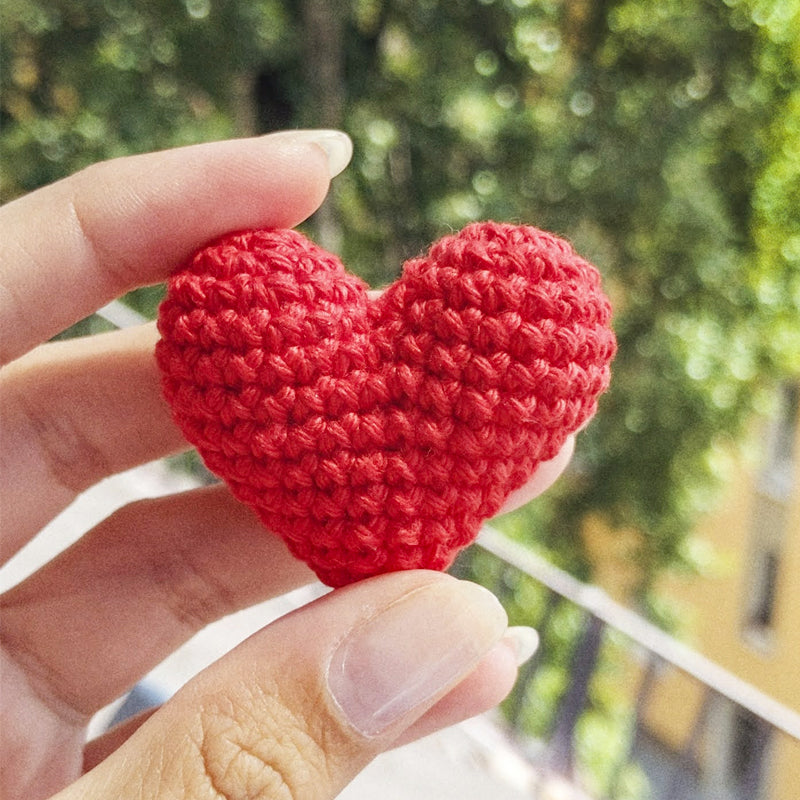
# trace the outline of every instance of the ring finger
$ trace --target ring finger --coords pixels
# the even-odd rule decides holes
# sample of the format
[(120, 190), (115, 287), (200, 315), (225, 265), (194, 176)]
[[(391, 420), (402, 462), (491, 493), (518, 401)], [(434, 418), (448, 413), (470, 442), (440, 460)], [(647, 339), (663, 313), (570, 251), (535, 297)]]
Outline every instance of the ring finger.
[(116, 698), (191, 636), (216, 619), (314, 580), (310, 570), (290, 555), (283, 542), (265, 531), (253, 514), (219, 485), (168, 497), (136, 502), (116, 512), (49, 564), (0, 598), (3, 619), (2, 642), (37, 684), (38, 695), (86, 717)]

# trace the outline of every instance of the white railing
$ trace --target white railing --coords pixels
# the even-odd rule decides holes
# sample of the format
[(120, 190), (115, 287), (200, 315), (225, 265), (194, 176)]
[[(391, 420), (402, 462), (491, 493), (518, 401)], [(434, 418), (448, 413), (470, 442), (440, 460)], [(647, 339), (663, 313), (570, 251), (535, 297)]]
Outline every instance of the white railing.
[[(484, 558), (479, 573), (494, 576), (489, 587), (508, 602), (520, 579), (533, 581), (548, 597), (530, 617), (513, 621), (538, 627), (543, 643), (539, 653), (523, 670), (506, 710), (509, 726), (520, 745), (545, 775), (552, 772), (591, 789), (594, 797), (605, 800), (632, 796), (656, 800), (785, 800), (783, 795), (769, 794), (771, 756), (779, 744), (794, 758), (800, 759), (800, 715), (609, 597), (600, 589), (577, 580), (522, 545), (487, 527), (482, 533), (472, 554), (469, 550), (456, 570), (469, 576), (471, 560), (483, 553), (495, 561), (494, 569), (488, 569)], [(601, 651), (612, 638), (623, 659), (632, 665), (630, 684), (620, 693), (626, 697), (629, 724), (615, 734), (626, 738), (613, 764), (606, 764), (599, 788), (597, 774), (592, 781), (581, 761), (580, 729), (584, 715), (591, 712), (591, 688), (603, 661)], [(544, 701), (536, 696), (535, 685), (548, 651), (549, 631), (559, 607), (566, 604), (579, 614), (583, 622), (573, 636), (571, 652), (563, 668), (567, 677), (546, 733), (533, 741), (525, 731), (526, 706)], [(699, 697), (693, 723), (686, 726), (682, 742), (669, 748), (658, 746), (647, 723), (648, 707), (666, 673), (677, 671), (693, 684)], [(621, 789), (624, 774), (632, 768), (640, 770), (643, 781), (639, 795)], [(709, 755), (711, 733), (724, 745)]]

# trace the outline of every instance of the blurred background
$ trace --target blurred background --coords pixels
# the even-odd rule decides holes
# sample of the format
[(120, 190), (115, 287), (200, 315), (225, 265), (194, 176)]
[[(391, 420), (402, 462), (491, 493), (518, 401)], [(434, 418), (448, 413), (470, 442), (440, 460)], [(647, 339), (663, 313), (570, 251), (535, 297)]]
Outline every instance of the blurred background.
[[(353, 165), (335, 180), (329, 201), (306, 225), (307, 232), (373, 285), (385, 283), (433, 239), (472, 220), (490, 218), (538, 225), (566, 237), (603, 272), (614, 307), (619, 348), (611, 387), (594, 422), (581, 436), (571, 470), (546, 497), (494, 523), (511, 540), (697, 649), (795, 712), (800, 707), (800, 474), (798, 470), (800, 384), (800, 3), (794, 0), (122, 0), (5, 0), (0, 8), (0, 193), (4, 202), (98, 160), (171, 146), (295, 127), (338, 127), (356, 143)], [(624, 692), (650, 678), (646, 666), (630, 678), (631, 647), (615, 644), (583, 655), (593, 669), (570, 732), (569, 768), (595, 796), (648, 798), (654, 779), (632, 754), (646, 738), (650, 755), (692, 776), (694, 797), (790, 799), (800, 784), (800, 749), (795, 742), (766, 746), (749, 709), (720, 714), (680, 680), (665, 679), (655, 700)], [(501, 593), (513, 619), (547, 628), (540, 663), (505, 709), (517, 733), (538, 741), (568, 724), (560, 717), (594, 613), (551, 603), (539, 582), (487, 550), (474, 548), (457, 568)], [(152, 317), (162, 289), (148, 286), (124, 301)], [(721, 745), (707, 744), (712, 726), (722, 731)], [(630, 731), (646, 716), (643, 736)]]

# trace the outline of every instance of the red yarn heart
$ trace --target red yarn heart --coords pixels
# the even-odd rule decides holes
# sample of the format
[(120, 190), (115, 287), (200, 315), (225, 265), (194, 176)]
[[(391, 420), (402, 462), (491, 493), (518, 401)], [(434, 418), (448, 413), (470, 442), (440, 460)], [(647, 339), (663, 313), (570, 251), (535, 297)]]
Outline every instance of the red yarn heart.
[(481, 523), (499, 510), (508, 494), (525, 483), (539, 463), (554, 458), (567, 438), (595, 412), (597, 396), (606, 389), (616, 343), (609, 325), (611, 308), (601, 289), (598, 272), (562, 240), (533, 227), (479, 222), (437, 242), (426, 256), (407, 261), (402, 277), (377, 299), (369, 299), (365, 283), (345, 271), (340, 261), (294, 231), (257, 230), (229, 235), (197, 253), (168, 283), (168, 294), (160, 309), (157, 354), (165, 393), (178, 424), (212, 470), (329, 585), (337, 586), (377, 573), (410, 568), (444, 569), (477, 534)]

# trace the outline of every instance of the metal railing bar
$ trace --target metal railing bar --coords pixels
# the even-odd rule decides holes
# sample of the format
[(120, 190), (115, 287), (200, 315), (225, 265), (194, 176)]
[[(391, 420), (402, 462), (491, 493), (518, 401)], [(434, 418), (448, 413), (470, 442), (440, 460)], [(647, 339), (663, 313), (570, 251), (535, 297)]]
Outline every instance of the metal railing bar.
[(686, 767), (696, 762), (696, 751), (706, 726), (715, 693), (710, 687), (706, 687), (700, 707), (695, 718), (691, 732), (678, 756), (669, 785), (664, 795), (664, 800), (683, 800), (689, 789), (690, 782), (688, 778), (689, 772)]
[(567, 691), (559, 702), (559, 709), (554, 730), (549, 738), (547, 762), (549, 768), (562, 775), (571, 776), (574, 768), (575, 747), (574, 743), (576, 727), (588, 701), (590, 684), (595, 673), (604, 636), (605, 623), (596, 616), (589, 614), (574, 652), (569, 672), (571, 678)]
[(113, 300), (95, 312), (96, 315), (108, 322), (117, 328), (121, 329), (133, 327), (144, 324), (151, 321), (139, 312), (119, 300)]
[(638, 614), (613, 600), (599, 588), (585, 584), (559, 569), (519, 543), (513, 542), (496, 530), (485, 526), (478, 540), (478, 545), (541, 583), (554, 592), (578, 605), (630, 639), (658, 656), (666, 663), (678, 669), (767, 722), (774, 728), (795, 739), (800, 740), (800, 713), (794, 711), (642, 618)]
[[(545, 650), (541, 645), (530, 660), (522, 667), (514, 690), (511, 699), (509, 718), (512, 728), (517, 730), (521, 725), (522, 713), (525, 705), (528, 689), (542, 662)], [(547, 601), (544, 613), (536, 623), (541, 639), (543, 640), (549, 627), (555, 612), (561, 599), (556, 593), (548, 591), (547, 596)]]
[(610, 778), (603, 800), (612, 800), (617, 794), (625, 767), (632, 763), (640, 740), (644, 716), (651, 691), (655, 685), (661, 663), (660, 658), (651, 651), (648, 650), (644, 670), (637, 689), (636, 698), (631, 726), (631, 733), (626, 752), (616, 765)]
[(756, 798), (762, 782), (762, 775), (767, 758), (767, 753), (771, 739), (771, 728), (762, 720), (756, 720), (756, 734), (748, 759), (747, 767), (741, 783), (741, 795), (746, 798)]

